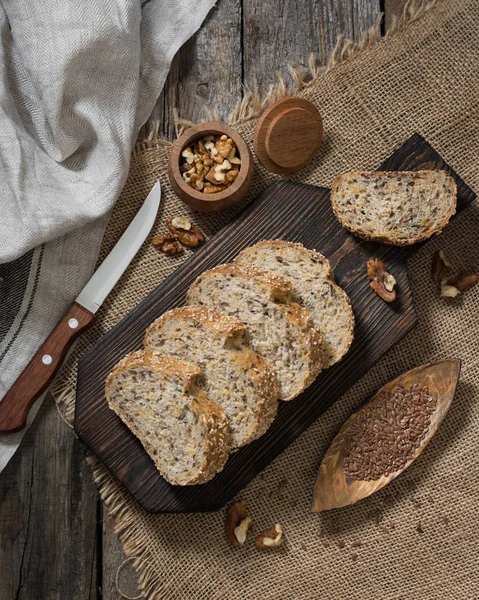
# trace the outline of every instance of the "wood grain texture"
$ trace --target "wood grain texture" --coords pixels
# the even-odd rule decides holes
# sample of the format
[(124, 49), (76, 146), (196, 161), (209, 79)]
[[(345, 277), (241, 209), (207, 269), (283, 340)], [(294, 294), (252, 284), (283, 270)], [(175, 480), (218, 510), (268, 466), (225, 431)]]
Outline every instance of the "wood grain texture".
[(254, 150), (259, 161), (270, 171), (279, 174), (288, 174), (296, 172), (308, 164), (313, 158), (321, 144), (323, 133), (323, 126), (321, 117), (316, 107), (309, 101), (296, 97), (287, 97), (279, 100), (271, 105), (262, 115), (256, 125), (254, 136)]
[(21, 447), (1, 474), (0, 485), (0, 599), (30, 600), (35, 599), (64, 600), (68, 599), (83, 600), (97, 599), (99, 591), (98, 564), (98, 497), (90, 470), (85, 460), (85, 448), (61, 419), (54, 407), (54, 400), (49, 395), (25, 436)]
[[(212, 238), (96, 344), (79, 362), (75, 428), (81, 438), (147, 510), (155, 512), (192, 512), (218, 509), (227, 502), (282, 451), (323, 412), (377, 362), (379, 358), (410, 330), (416, 319), (406, 272), (406, 261), (417, 247), (392, 247), (359, 240), (341, 228), (333, 213), (329, 199), (329, 190), (287, 182), (281, 182), (271, 186), (232, 224), (226, 227)], [(230, 457), (223, 471), (207, 484), (180, 488), (172, 486), (162, 479), (151, 460), (137, 439), (108, 407), (104, 398), (104, 381), (114, 365), (127, 353), (140, 347), (146, 327), (167, 310), (182, 304), (188, 287), (200, 273), (220, 263), (230, 262), (242, 249), (261, 240), (279, 238), (302, 243), (307, 247), (317, 249), (331, 260), (337, 281), (348, 292), (356, 318), (355, 340), (344, 360), (322, 373), (313, 384), (294, 401), (281, 404), (276, 420), (266, 434)], [(419, 136), (415, 135), (380, 166), (379, 170), (413, 170), (428, 168), (449, 168), (435, 151)], [(391, 306), (370, 291), (365, 264), (371, 258), (381, 258), (398, 283), (398, 300)], [(458, 211), (462, 210), (475, 196), (451, 171), (458, 183)]]
[(124, 562), (126, 559), (121, 541), (115, 531), (115, 519), (107, 514), (107, 509), (103, 507), (103, 519), (101, 525), (101, 531), (103, 543), (102, 550), (102, 562), (100, 566), (102, 583), (102, 600), (117, 600), (121, 597), (117, 589), (116, 582), (117, 570), (121, 567), (118, 579), (119, 588), (121, 592), (128, 596), (135, 597), (139, 595), (138, 584), (136, 574), (130, 561)]
[[(235, 205), (243, 198), (251, 183), (254, 172), (254, 160), (248, 146), (241, 136), (233, 128), (217, 122), (209, 122), (196, 125), (186, 130), (174, 143), (170, 153), (168, 168), (168, 175), (171, 186), (182, 201), (195, 210), (208, 213), (216, 212)], [(238, 176), (231, 186), (224, 190), (216, 193), (206, 194), (192, 188), (184, 181), (179, 168), (182, 150), (188, 146), (192, 146), (195, 141), (205, 136), (226, 134), (233, 140), (241, 158), (241, 163)]]
[(262, 96), (266, 94), (270, 86), (277, 81), (277, 72), (284, 76), (289, 84), (293, 82), (287, 74), (290, 66), (306, 70), (311, 52), (316, 52), (319, 63), (324, 65), (335, 46), (339, 35), (359, 41), (362, 32), (373, 26), (380, 11), (380, 0), (321, 0), (314, 2), (307, 0), (289, 0), (285, 2), (258, 2), (254, 0), (243, 0), (243, 15), (244, 25), (243, 44), (245, 83)]
[(95, 315), (82, 306), (74, 302), (70, 307), (38, 350), (0, 402), (0, 433), (7, 433), (15, 432), (25, 427), (29, 411), (34, 402), (46, 391), (63, 363), (68, 350), (79, 335), (92, 325)]
[(180, 117), (196, 122), (205, 120), (205, 107), (216, 110), (221, 119), (226, 120), (229, 113), (242, 96), (243, 69), (241, 36), (242, 28), (242, 11), (241, 0), (220, 0), (208, 15), (200, 30), (181, 48), (174, 60), (162, 95), (152, 116), (153, 120), (159, 118), (161, 125), (160, 134), (170, 139), (175, 139), (174, 112), (176, 109)]
[(353, 479), (346, 475), (344, 465), (347, 435), (358, 415), (367, 403), (349, 417), (343, 425), (323, 458), (314, 488), (313, 507), (313, 512), (320, 512), (353, 504), (369, 496), (384, 487), (398, 476), (405, 470), (417, 459), (434, 435), (442, 422), (452, 402), (459, 377), (461, 361), (457, 359), (452, 359), (416, 367), (383, 386), (371, 399), (372, 400), (384, 392), (391, 391), (399, 386), (407, 390), (414, 385), (418, 385), (420, 389), (426, 387), (431, 395), (436, 399), (436, 407), (431, 417), (427, 431), (419, 447), (414, 451), (413, 455), (402, 468), (389, 475), (368, 481)]

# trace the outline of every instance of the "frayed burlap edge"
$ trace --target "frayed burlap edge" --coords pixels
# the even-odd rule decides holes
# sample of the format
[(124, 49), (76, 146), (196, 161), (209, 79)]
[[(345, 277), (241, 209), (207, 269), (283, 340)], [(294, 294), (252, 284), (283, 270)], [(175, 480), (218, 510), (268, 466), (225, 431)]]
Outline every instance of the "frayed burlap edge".
[[(278, 100), (289, 96), (296, 95), (311, 85), (322, 75), (339, 65), (348, 61), (377, 43), (394, 35), (411, 23), (416, 21), (436, 6), (438, 0), (409, 0), (406, 4), (400, 18), (394, 15), (391, 25), (383, 37), (381, 29), (384, 14), (379, 12), (375, 25), (361, 35), (360, 41), (356, 42), (341, 35), (339, 36), (335, 47), (329, 56), (325, 65), (318, 64), (318, 55), (315, 51), (311, 53), (308, 62), (308, 69), (297, 64), (288, 68), (294, 86), (289, 86), (281, 73), (277, 72), (277, 82), (271, 85), (264, 99), (245, 85), (243, 97), (224, 120), (220, 117), (217, 109), (211, 109), (205, 106), (202, 122), (211, 121), (225, 121), (228, 125), (235, 126), (250, 120), (259, 118), (265, 109)], [(137, 144), (144, 149), (145, 142), (149, 148), (170, 143), (158, 136), (159, 122), (153, 120), (147, 138)], [(174, 116), (177, 137), (186, 129), (196, 124), (191, 121), (180, 117), (176, 110)]]
[[(276, 84), (272, 85), (264, 99), (246, 87), (243, 98), (231, 112), (225, 122), (234, 126), (259, 117), (266, 108), (277, 100), (300, 92), (310, 86), (322, 75), (341, 64), (354, 58), (374, 45), (395, 34), (419, 19), (436, 6), (438, 0), (410, 0), (406, 5), (400, 19), (394, 18), (393, 23), (384, 36), (380, 35), (383, 13), (379, 14), (375, 26), (363, 34), (358, 43), (339, 35), (335, 48), (324, 65), (318, 65), (317, 53), (310, 54), (307, 70), (298, 65), (289, 69), (293, 82), (294, 89), (288, 86), (283, 76), (279, 74)], [(93, 478), (99, 489), (100, 495), (109, 513), (116, 521), (115, 532), (120, 537), (126, 555), (137, 572), (139, 590), (151, 600), (155, 600), (160, 597), (156, 591), (161, 581), (153, 565), (151, 554), (146, 535), (142, 535), (142, 526), (138, 523), (137, 516), (131, 512), (131, 499), (124, 490), (96, 457), (90, 455), (88, 462), (92, 470)], [(66, 387), (57, 379), (50, 390), (57, 403), (60, 414), (67, 424), (73, 422), (74, 412), (75, 390)], [(159, 121), (153, 121), (146, 137), (138, 141), (133, 150), (133, 156), (162, 147), (168, 147), (172, 143), (159, 136)], [(175, 113), (175, 127), (177, 136), (194, 124)], [(217, 111), (206, 108), (204, 121), (214, 120), (221, 121)]]
[[(160, 597), (155, 591), (161, 581), (153, 565), (153, 559), (146, 536), (138, 535), (138, 524), (135, 515), (131, 512), (129, 499), (126, 491), (120, 489), (117, 482), (96, 457), (89, 455), (87, 462), (92, 470), (93, 478), (100, 490), (101, 497), (107, 508), (110, 516), (114, 518), (116, 523), (114, 530), (121, 540), (125, 553), (138, 575), (138, 589), (151, 600), (155, 600)], [(117, 591), (121, 593), (116, 582)]]

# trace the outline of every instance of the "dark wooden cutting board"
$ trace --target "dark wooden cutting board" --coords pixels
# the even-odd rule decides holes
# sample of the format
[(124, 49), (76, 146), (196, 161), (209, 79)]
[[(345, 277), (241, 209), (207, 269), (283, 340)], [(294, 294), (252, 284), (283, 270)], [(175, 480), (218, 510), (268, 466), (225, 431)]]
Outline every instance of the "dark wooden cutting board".
[[(281, 181), (269, 187), (233, 222), (213, 237), (102, 338), (79, 362), (76, 408), (74, 427), (78, 435), (146, 509), (153, 512), (192, 512), (217, 510), (230, 500), (362, 376), (416, 324), (416, 318), (405, 262), (419, 246), (399, 248), (359, 240), (341, 228), (331, 209), (328, 189)], [(265, 435), (232, 455), (221, 473), (205, 485), (181, 487), (172, 486), (163, 479), (138, 440), (108, 407), (104, 395), (105, 377), (125, 354), (141, 347), (144, 331), (150, 323), (166, 311), (182, 304), (189, 286), (199, 274), (218, 264), (232, 261), (242, 249), (261, 240), (273, 238), (290, 240), (318, 250), (330, 259), (338, 282), (347, 292), (351, 300), (356, 319), (355, 339), (349, 352), (342, 361), (321, 374), (313, 384), (294, 401), (281, 403), (276, 420)], [(380, 166), (379, 170), (447, 169), (458, 183), (458, 213), (474, 199), (475, 195), (421, 136), (415, 134)], [(373, 257), (381, 258), (397, 280), (398, 300), (393, 305), (387, 304), (371, 291), (366, 274), (366, 262)]]

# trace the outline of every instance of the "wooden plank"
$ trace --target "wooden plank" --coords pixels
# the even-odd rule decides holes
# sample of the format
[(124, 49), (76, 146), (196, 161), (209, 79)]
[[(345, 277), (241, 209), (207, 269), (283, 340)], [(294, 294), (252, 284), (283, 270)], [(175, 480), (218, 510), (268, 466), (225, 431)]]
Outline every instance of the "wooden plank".
[(386, 30), (391, 26), (395, 18), (400, 18), (403, 14), (404, 9), (409, 0), (384, 0), (384, 4), (385, 20)]
[[(75, 425), (78, 434), (146, 509), (155, 512), (192, 512), (218, 509), (226, 503), (309, 426), (325, 410), (363, 375), (415, 324), (416, 318), (406, 272), (406, 260), (417, 250), (417, 246), (401, 248), (363, 242), (343, 229), (334, 215), (329, 198), (329, 190), (282, 181), (271, 187), (230, 225), (214, 236), (103, 337), (79, 362)], [(274, 238), (301, 242), (307, 247), (316, 248), (331, 260), (337, 281), (348, 292), (356, 317), (355, 339), (346, 357), (332, 368), (323, 371), (314, 383), (295, 401), (282, 403), (272, 427), (259, 439), (231, 455), (223, 471), (207, 484), (182, 488), (170, 486), (160, 475), (139, 441), (108, 407), (104, 397), (105, 377), (125, 354), (142, 346), (145, 328), (165, 311), (182, 304), (188, 287), (200, 273), (218, 264), (229, 262), (244, 248), (261, 240)], [(451, 169), (420, 135), (415, 135), (385, 161), (378, 170)], [(367, 260), (380, 257), (398, 282), (401, 292), (394, 306), (388, 305), (371, 292), (365, 269)], [(470, 203), (476, 195), (455, 175), (458, 186), (458, 213)]]
[(353, 38), (355, 41), (359, 41), (363, 33), (368, 31), (371, 28), (375, 26), (378, 15), (381, 11), (380, 0), (353, 0), (352, 5)]
[(84, 459), (86, 449), (60, 418), (54, 406), (53, 399), (48, 395), (34, 423), (27, 432), (21, 446), (1, 475), (0, 486), (0, 597), (7, 599), (28, 600), (35, 598), (53, 600), (71, 598), (77, 600), (96, 599), (98, 594), (97, 547), (98, 542), (97, 515), (98, 501), (90, 470)]
[(257, 2), (257, 0), (243, 0), (243, 42), (245, 82), (251, 89), (262, 97), (267, 93), (269, 87), (277, 82), (277, 74), (286, 75), (286, 79), (291, 82), (288, 72), (288, 67), (297, 65), (306, 68), (310, 52), (321, 47), (320, 43), (318, 5), (310, 0), (300, 0), (280, 2)]
[[(379, 0), (322, 0), (318, 3), (307, 0), (299, 0), (277, 3), (252, 0), (243, 0), (244, 32), (243, 38), (245, 82), (262, 96), (266, 94), (270, 85), (277, 81), (276, 73), (287, 74), (289, 67), (298, 65), (303, 69), (307, 68), (309, 57), (312, 51), (317, 52), (319, 64), (326, 64), (327, 58), (335, 46), (339, 35), (343, 34), (348, 38), (359, 40), (362, 32), (373, 26), (380, 9)], [(292, 83), (291, 77), (286, 76), (287, 82)]]
[[(118, 570), (126, 559), (121, 541), (114, 532), (115, 523), (113, 518), (106, 514), (106, 509), (103, 508), (104, 519), (102, 524), (103, 544), (102, 563), (101, 567), (102, 577), (102, 600), (118, 600), (120, 597), (116, 585), (116, 578)], [(122, 593), (128, 596), (135, 597), (139, 595), (136, 574), (130, 562), (128, 562), (121, 567), (119, 578), (119, 587)]]
[(198, 33), (181, 48), (173, 63), (156, 115), (161, 115), (162, 123), (160, 134), (170, 139), (175, 139), (173, 111), (177, 108), (180, 117), (196, 122), (205, 119), (204, 106), (216, 109), (222, 119), (226, 119), (232, 109), (241, 98), (242, 89), (241, 6), (241, 0), (221, 0), (210, 12)]

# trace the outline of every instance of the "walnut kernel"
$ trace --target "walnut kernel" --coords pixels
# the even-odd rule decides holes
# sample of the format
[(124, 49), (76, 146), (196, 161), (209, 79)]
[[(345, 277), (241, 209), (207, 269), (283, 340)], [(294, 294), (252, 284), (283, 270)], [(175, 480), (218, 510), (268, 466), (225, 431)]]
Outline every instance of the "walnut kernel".
[(375, 292), (379, 296), (386, 302), (393, 302), (396, 298), (396, 292), (395, 288), (396, 280), (391, 274), (387, 272), (386, 267), (383, 262), (378, 259), (370, 259), (367, 264), (367, 272), (370, 282), (370, 286)]
[(241, 165), (241, 159), (237, 154), (237, 149), (232, 139), (224, 134), (219, 136), (210, 135), (197, 140), (192, 146), (184, 148), (181, 154), (182, 159), (186, 159), (180, 165), (180, 171), (185, 182), (192, 188), (198, 191), (209, 194), (225, 190), (237, 179)]
[(178, 228), (186, 230), (191, 230), (192, 225), (190, 220), (186, 217), (179, 216), (181, 217), (176, 217), (172, 218), (171, 222), (173, 227), (178, 229)]
[(253, 526), (253, 520), (246, 516), (234, 530), (234, 534), (240, 545), (242, 545), (245, 543), (248, 533), (249, 529)]
[[(184, 245), (190, 247), (196, 247), (206, 241), (205, 236), (199, 228), (185, 217), (176, 217), (167, 219), (167, 226), (171, 233)], [(189, 226), (189, 228), (179, 226), (181, 225)]]
[(255, 541), (257, 549), (267, 549), (281, 545), (283, 540), (282, 536), (283, 532), (280, 524), (276, 524), (276, 525), (265, 531), (261, 534), (257, 536)]
[(183, 252), (183, 248), (177, 239), (175, 235), (171, 234), (162, 234), (156, 237), (152, 241), (152, 245), (160, 250), (164, 253), (171, 256), (180, 254)]
[(241, 545), (235, 534), (235, 530), (241, 523), (241, 522), (247, 518), (246, 509), (246, 501), (242, 501), (236, 502), (231, 505), (228, 511), (227, 516), (225, 527), (227, 537), (231, 544), (236, 547)]
[(447, 260), (442, 250), (437, 250), (433, 256), (431, 270), (431, 275), (433, 280), (440, 290), (441, 297), (454, 298), (468, 289), (478, 281), (478, 275), (471, 272), (465, 272), (453, 273), (452, 265)]

